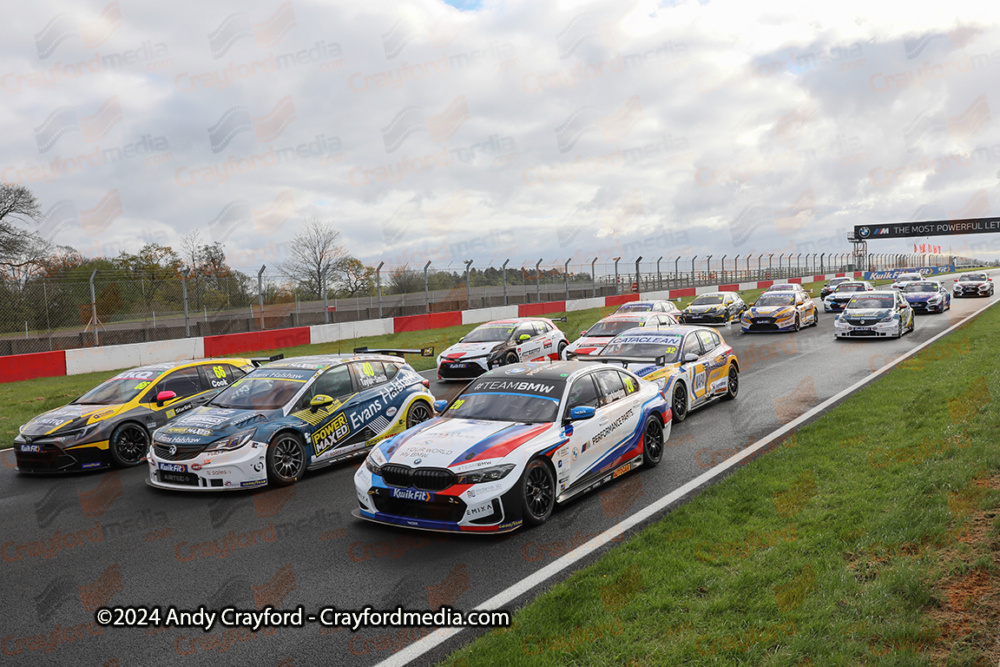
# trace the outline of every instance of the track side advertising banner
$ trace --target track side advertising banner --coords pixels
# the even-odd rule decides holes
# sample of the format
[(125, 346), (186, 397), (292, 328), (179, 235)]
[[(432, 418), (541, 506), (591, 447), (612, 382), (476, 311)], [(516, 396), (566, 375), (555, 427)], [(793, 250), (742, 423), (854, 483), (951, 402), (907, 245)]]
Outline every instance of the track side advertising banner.
[(909, 268), (900, 268), (884, 271), (867, 271), (863, 273), (863, 280), (894, 280), (898, 275), (908, 273), (919, 273), (924, 276), (930, 276), (955, 272), (955, 265), (943, 265), (945, 266)]
[(943, 221), (938, 221), (895, 223), (881, 225), (855, 225), (854, 230), (854, 237), (863, 240), (890, 239), (899, 238), (986, 233), (1000, 233), (1000, 218), (980, 218)]

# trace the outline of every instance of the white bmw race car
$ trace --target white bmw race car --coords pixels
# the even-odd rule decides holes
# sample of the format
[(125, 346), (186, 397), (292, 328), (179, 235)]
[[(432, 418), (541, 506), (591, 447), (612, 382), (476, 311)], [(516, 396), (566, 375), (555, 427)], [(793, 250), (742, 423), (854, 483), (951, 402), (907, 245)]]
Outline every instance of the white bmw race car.
[(558, 361), (550, 363), (523, 363), (491, 370), (475, 380), (445, 408), (444, 400), (434, 405), (442, 414), (375, 447), (354, 477), (359, 506), (353, 516), (371, 521), (419, 529), (452, 532), (509, 532), (525, 524), (544, 524), (557, 504), (604, 484), (640, 466), (655, 466), (661, 460), (671, 424), (671, 412), (658, 387), (619, 367), (577, 361)]
[(553, 319), (536, 317), (499, 320), (485, 323), (480, 325), (461, 338), (458, 343), (446, 349), (437, 358), (439, 380), (466, 380), (475, 378), (496, 367), (527, 361), (535, 361), (547, 359), (555, 360), (560, 358), (567, 345), (566, 335), (553, 323), (559, 321), (565, 322), (566, 318)]
[(600, 320), (589, 329), (581, 332), (581, 337), (565, 348), (562, 359), (570, 359), (577, 356), (599, 353), (607, 345), (610, 340), (623, 331), (636, 327), (659, 328), (657, 327), (676, 325), (677, 321), (674, 316), (665, 312), (654, 312), (650, 311), (633, 313), (624, 313), (616, 312)]

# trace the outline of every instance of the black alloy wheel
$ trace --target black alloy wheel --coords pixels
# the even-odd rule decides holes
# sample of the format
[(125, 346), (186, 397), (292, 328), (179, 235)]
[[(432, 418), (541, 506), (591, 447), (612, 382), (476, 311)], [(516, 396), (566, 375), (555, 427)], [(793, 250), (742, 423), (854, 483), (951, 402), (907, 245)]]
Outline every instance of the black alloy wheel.
[(148, 431), (139, 424), (132, 422), (127, 422), (118, 426), (114, 431), (110, 439), (110, 454), (115, 465), (121, 467), (132, 467), (138, 465), (146, 455), (150, 440)]

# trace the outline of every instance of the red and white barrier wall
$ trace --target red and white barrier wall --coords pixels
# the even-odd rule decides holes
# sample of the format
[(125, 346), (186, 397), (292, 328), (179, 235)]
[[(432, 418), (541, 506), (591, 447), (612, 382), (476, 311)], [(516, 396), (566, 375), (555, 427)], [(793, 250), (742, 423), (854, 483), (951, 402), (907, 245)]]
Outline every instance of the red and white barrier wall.
[[(265, 331), (163, 341), (18, 355), (0, 356), (0, 384), (41, 377), (51, 377), (121, 369), (156, 363), (189, 359), (235, 356), (245, 353), (413, 331), (429, 330), (517, 317), (542, 316), (553, 313), (617, 306), (630, 301), (690, 297), (713, 291), (738, 291), (768, 288), (777, 281), (755, 282), (708, 286), (572, 300), (567, 300), (389, 318)], [(817, 282), (847, 275), (838, 273), (793, 278), (780, 282), (799, 283)], [(862, 277), (862, 272), (853, 272), (853, 277)]]

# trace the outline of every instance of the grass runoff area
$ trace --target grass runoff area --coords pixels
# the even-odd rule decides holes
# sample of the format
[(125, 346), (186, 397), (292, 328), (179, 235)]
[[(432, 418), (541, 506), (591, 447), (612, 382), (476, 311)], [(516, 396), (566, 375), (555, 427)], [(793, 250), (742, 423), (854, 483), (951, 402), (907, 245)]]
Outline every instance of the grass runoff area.
[[(120, 371), (106, 371), (72, 376), (36, 379), (0, 385), (0, 449), (11, 447), (19, 427), (42, 412), (64, 405)], [(320, 354), (351, 353), (355, 347), (366, 346), (373, 348), (419, 348), (434, 346), (436, 354), (445, 349), (478, 325), (465, 325), (440, 329), (402, 333), (278, 349), (247, 352), (244, 356), (263, 356), (281, 353), (287, 357)], [(567, 317), (567, 322), (556, 323), (572, 342), (578, 338), (581, 331), (591, 327), (597, 320), (615, 311), (617, 307), (610, 307), (546, 315), (550, 317)], [(434, 368), (436, 363), (434, 358), (411, 356), (406, 359), (418, 371)], [(741, 296), (748, 304), (753, 303), (763, 290), (742, 291)], [(812, 289), (818, 305), (819, 293), (824, 283), (816, 282), (802, 285), (807, 289)], [(684, 308), (695, 297), (685, 297), (678, 302), (679, 307)], [(874, 284), (887, 284), (892, 281), (879, 281)], [(721, 333), (726, 336), (727, 332), (724, 328)]]
[(1000, 373), (995, 360), (1000, 341), (1000, 308), (993, 307), (965, 326), (933, 344), (761, 456), (519, 610), (510, 629), (495, 630), (453, 654), (444, 664), (454, 667), (503, 664), (560, 665), (937, 665), (996, 665), (1000, 659), (1000, 455), (996, 434), (1000, 431)]

